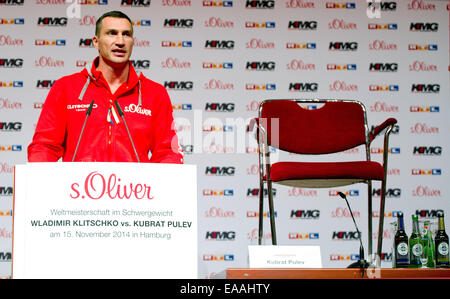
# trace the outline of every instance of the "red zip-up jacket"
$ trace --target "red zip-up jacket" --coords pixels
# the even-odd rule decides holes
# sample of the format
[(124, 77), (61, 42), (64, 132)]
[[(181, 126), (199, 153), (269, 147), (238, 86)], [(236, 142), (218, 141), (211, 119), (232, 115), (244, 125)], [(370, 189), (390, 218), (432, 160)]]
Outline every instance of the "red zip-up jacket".
[(138, 155), (140, 162), (171, 163), (183, 164), (183, 156), (173, 124), (173, 112), (172, 105), (166, 90), (163, 86), (144, 77), (142, 73), (138, 76), (131, 63), (127, 82), (121, 85), (113, 95), (102, 73), (96, 70), (95, 66), (98, 61), (98, 56), (92, 64), (88, 66), (80, 72), (55, 81), (43, 106), (33, 139), (28, 148), (28, 162), (48, 162), (57, 161), (62, 157), (62, 161), (72, 161), (86, 116), (87, 110), (92, 100), (94, 100), (93, 110), (87, 120), (84, 131), (75, 158), (75, 162), (137, 162), (137, 158), (123, 120), (119, 116), (115, 107), (116, 99), (122, 110)]

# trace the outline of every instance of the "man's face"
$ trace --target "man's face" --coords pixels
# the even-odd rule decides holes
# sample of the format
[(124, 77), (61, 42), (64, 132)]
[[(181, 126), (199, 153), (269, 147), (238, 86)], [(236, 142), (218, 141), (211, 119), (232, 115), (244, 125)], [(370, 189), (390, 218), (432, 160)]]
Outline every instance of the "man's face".
[(100, 55), (107, 63), (122, 64), (127, 63), (131, 55), (134, 41), (132, 27), (130, 23), (127, 19), (111, 17), (107, 17), (102, 20), (101, 29), (99, 35), (93, 38), (94, 45), (98, 50)]

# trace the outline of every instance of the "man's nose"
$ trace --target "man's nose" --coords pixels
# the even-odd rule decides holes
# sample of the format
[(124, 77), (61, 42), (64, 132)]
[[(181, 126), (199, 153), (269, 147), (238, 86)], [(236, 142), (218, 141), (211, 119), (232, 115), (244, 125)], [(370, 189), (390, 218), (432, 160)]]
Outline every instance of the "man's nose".
[(121, 46), (125, 45), (125, 40), (124, 35), (123, 35), (119, 33), (119, 34), (116, 35), (115, 43), (118, 45), (123, 45)]

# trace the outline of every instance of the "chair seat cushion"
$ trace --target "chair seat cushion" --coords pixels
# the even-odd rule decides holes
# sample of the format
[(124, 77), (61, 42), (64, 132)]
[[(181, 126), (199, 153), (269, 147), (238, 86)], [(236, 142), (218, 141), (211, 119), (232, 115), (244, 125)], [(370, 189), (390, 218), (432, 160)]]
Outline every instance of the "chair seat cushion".
[(352, 161), (350, 162), (282, 162), (274, 163), (271, 167), (271, 177), (272, 181), (298, 180), (325, 179), (353, 179), (376, 180), (382, 181), (384, 178), (384, 168), (380, 163), (372, 161)]

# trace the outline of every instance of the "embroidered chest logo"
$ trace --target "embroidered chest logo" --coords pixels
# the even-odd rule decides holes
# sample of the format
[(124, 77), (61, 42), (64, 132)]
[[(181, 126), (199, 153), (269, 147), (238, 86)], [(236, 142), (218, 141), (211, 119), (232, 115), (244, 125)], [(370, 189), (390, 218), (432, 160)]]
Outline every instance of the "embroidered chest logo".
[(150, 109), (146, 109), (139, 106), (135, 104), (131, 104), (125, 107), (124, 108), (124, 112), (135, 113), (141, 114), (142, 115), (151, 116), (151, 111)]
[[(82, 112), (86, 111), (89, 107), (89, 104), (70, 104), (68, 105), (67, 106), (67, 110), (74, 110), (78, 112)], [(93, 107), (94, 109), (97, 108), (97, 104), (94, 104)]]

